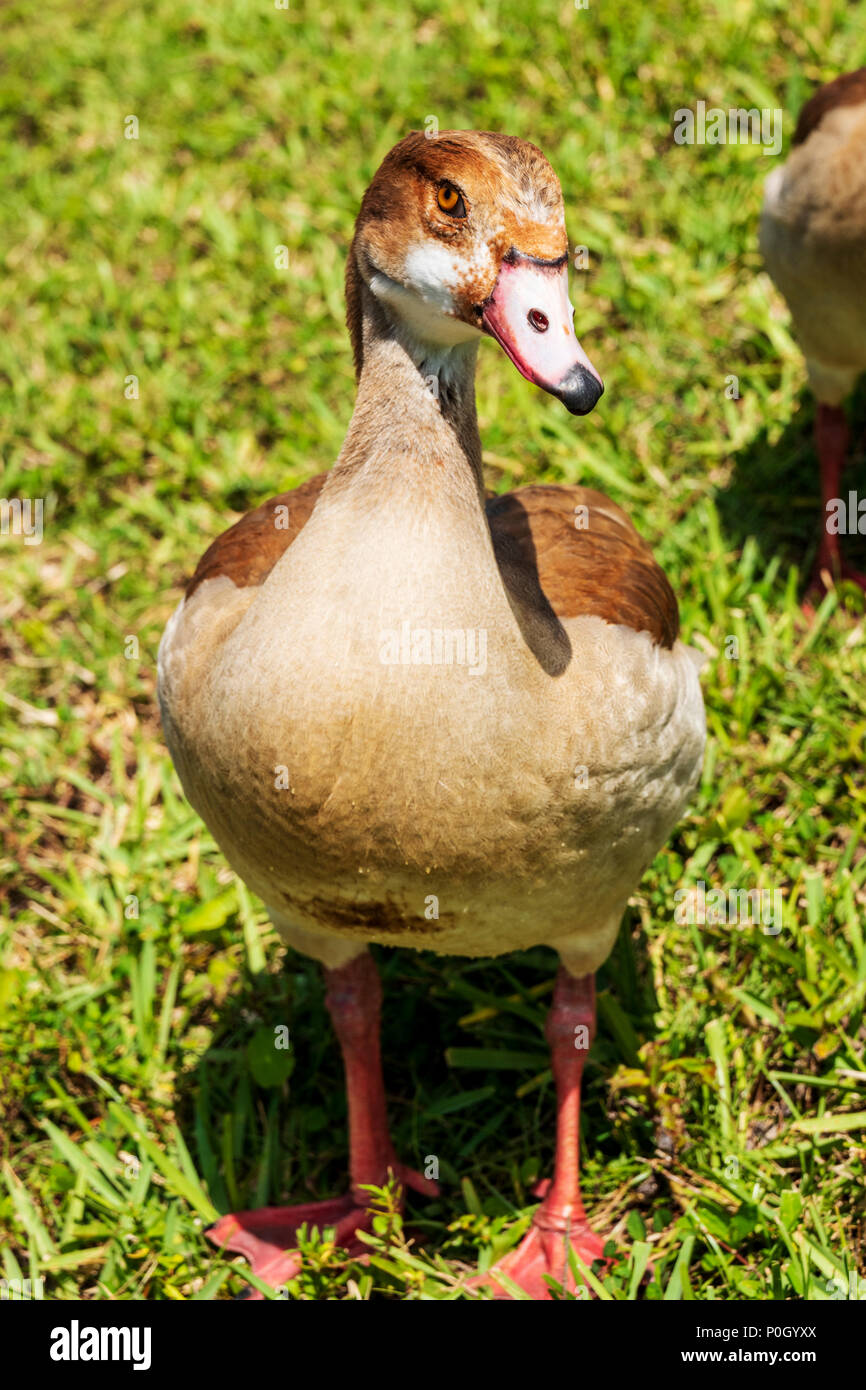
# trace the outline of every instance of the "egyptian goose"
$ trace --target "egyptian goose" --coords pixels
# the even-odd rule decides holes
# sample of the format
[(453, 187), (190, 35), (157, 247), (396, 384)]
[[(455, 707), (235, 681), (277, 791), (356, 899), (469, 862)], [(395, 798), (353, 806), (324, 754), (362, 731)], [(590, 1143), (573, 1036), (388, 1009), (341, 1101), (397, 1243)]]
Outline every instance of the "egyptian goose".
[(581, 415), (593, 409), (604, 388), (573, 332), (562, 194), (555, 173), (535, 146), (498, 134), (452, 131), (431, 139), (413, 132), (386, 156), (363, 200), (346, 268), (348, 320), (358, 378), (357, 400), (344, 445), (332, 470), (257, 508), (216, 540), (201, 560), (160, 643), (160, 698), (166, 738), (186, 793), (238, 874), (265, 903), (283, 940), (326, 967), (328, 1007), (343, 1054), (348, 1095), (351, 1187), (341, 1200), (224, 1216), (209, 1233), (215, 1243), (247, 1255), (256, 1274), (277, 1285), (297, 1274), (300, 1256), (291, 1248), (298, 1225), (335, 1226), (338, 1245), (358, 1253), (355, 1233), (369, 1221), (362, 1185), (384, 1183), (390, 1168), (404, 1188), (433, 1192), (435, 1185), (397, 1160), (389, 1138), (379, 1047), (380, 988), (369, 943), (483, 958), (546, 943), (561, 957), (548, 1024), (558, 1108), (555, 1173), (529, 1234), (501, 1266), (536, 1298), (548, 1297), (545, 1273), (568, 1283), (565, 1235), (587, 1262), (603, 1255), (581, 1203), (577, 1154), (580, 1079), (594, 1024), (594, 972), (610, 952), (627, 899), (687, 804), (702, 761), (704, 718), (696, 654), (677, 640), (678, 606), (668, 581), (623, 511), (600, 493), (573, 486), (531, 486), (485, 501), (474, 393), (476, 350), (485, 333), (496, 339), (521, 373)]
[[(812, 587), (819, 587), (822, 572), (851, 579), (866, 589), (866, 576), (841, 558), (838, 520), (841, 483), (849, 435), (843, 403), (866, 366), (866, 66), (839, 77), (818, 89), (800, 113), (788, 162), (773, 171), (766, 182), (759, 242), (768, 271), (787, 300), (807, 363), (809, 382), (817, 400), (815, 434), (820, 466), (823, 517)], [(852, 529), (857, 529), (856, 506)]]

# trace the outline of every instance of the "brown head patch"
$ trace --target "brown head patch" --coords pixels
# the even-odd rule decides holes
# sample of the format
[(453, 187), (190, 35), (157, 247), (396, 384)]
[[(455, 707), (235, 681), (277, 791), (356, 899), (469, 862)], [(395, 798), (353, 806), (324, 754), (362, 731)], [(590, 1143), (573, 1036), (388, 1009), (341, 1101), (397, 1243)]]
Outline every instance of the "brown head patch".
[[(364, 195), (346, 268), (347, 319), (358, 373), (361, 365), (361, 261), (401, 283), (409, 249), (427, 243), (453, 252), (453, 272), (462, 279), (457, 299), (458, 316), (478, 327), (475, 310), (490, 296), (502, 260), (512, 247), (525, 255), (555, 261), (568, 252), (561, 190), (556, 175), (541, 151), (526, 141), (490, 132), (444, 131), (429, 139), (423, 132), (412, 132), (386, 155)], [(446, 182), (458, 190), (468, 210), (467, 217), (450, 219), (437, 205), (437, 189)]]
[(820, 87), (803, 107), (800, 113), (793, 141), (795, 146), (803, 143), (820, 124), (827, 112), (839, 107), (866, 104), (866, 66), (842, 75)]

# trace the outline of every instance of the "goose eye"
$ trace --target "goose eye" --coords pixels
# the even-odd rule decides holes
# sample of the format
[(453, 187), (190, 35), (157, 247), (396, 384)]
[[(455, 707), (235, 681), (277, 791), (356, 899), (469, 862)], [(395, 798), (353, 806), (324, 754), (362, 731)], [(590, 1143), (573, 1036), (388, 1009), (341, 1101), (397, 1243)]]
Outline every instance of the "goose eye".
[(467, 214), (463, 198), (454, 186), (447, 182), (439, 186), (437, 200), (439, 208), (453, 217), (465, 218)]

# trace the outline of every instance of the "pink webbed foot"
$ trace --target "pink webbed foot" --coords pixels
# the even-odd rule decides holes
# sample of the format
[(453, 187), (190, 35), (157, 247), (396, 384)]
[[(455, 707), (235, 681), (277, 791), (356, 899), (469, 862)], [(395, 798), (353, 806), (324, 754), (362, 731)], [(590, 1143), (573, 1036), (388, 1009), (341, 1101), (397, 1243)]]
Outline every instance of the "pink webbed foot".
[[(469, 1287), (492, 1290), (494, 1300), (507, 1300), (513, 1297), (506, 1285), (495, 1279), (496, 1272), (501, 1271), (535, 1301), (552, 1300), (553, 1294), (545, 1276), (549, 1276), (569, 1292), (575, 1292), (575, 1282), (569, 1261), (566, 1240), (584, 1264), (592, 1269), (595, 1261), (602, 1261), (605, 1270), (614, 1262), (604, 1255), (604, 1242), (591, 1228), (583, 1215), (571, 1221), (567, 1232), (563, 1229), (551, 1229), (537, 1222), (542, 1213), (543, 1207), (520, 1244), (495, 1264), (486, 1274), (478, 1276), (469, 1281)], [(552, 1185), (550, 1179), (543, 1179), (535, 1190), (535, 1195), (544, 1199)], [(593, 1272), (599, 1272), (597, 1264)]]
[(496, 1280), (496, 1273), (500, 1272), (517, 1285), (533, 1300), (548, 1301), (554, 1297), (546, 1275), (570, 1293), (587, 1288), (581, 1281), (575, 1281), (568, 1258), (567, 1241), (583, 1263), (592, 1268), (594, 1261), (602, 1260), (607, 1268), (612, 1261), (605, 1259), (603, 1242), (587, 1223), (581, 1222), (564, 1231), (545, 1229), (534, 1224), (517, 1247), (497, 1263), (484, 1275), (472, 1280), (470, 1286), (483, 1287), (492, 1291), (495, 1300), (509, 1300), (513, 1296), (505, 1284)]
[[(347, 1196), (343, 1198), (288, 1207), (269, 1207), (225, 1215), (205, 1231), (206, 1238), (215, 1246), (246, 1257), (254, 1274), (276, 1289), (299, 1275), (302, 1262), (300, 1253), (294, 1248), (299, 1228), (306, 1226), (309, 1231), (335, 1227), (335, 1242), (350, 1255), (358, 1255), (362, 1248), (357, 1238), (357, 1230), (366, 1228), (370, 1213)], [(242, 1297), (255, 1301), (264, 1300), (264, 1294), (251, 1287)]]
[(551, 1047), (551, 1059), (557, 1097), (556, 1156), (553, 1181), (544, 1180), (535, 1191), (543, 1200), (530, 1229), (518, 1247), (485, 1274), (470, 1281), (470, 1287), (489, 1289), (496, 1300), (515, 1297), (495, 1276), (499, 1272), (521, 1288), (533, 1300), (552, 1300), (553, 1296), (547, 1277), (572, 1293), (587, 1286), (572, 1274), (568, 1256), (568, 1244), (590, 1269), (595, 1261), (603, 1259), (603, 1242), (589, 1227), (581, 1199), (578, 1172), (580, 1090), (585, 1056), (595, 1031), (595, 993), (593, 976), (574, 976), (561, 964), (545, 1031)]
[[(347, 1260), (365, 1258), (369, 1250), (358, 1237), (358, 1231), (371, 1231), (375, 1211), (365, 1206), (350, 1193), (341, 1198), (285, 1207), (267, 1207), (245, 1212), (224, 1215), (205, 1231), (205, 1236), (215, 1246), (246, 1257), (254, 1274), (274, 1288), (284, 1286), (300, 1273), (303, 1259), (295, 1247), (298, 1232), (303, 1226), (310, 1232), (334, 1227), (334, 1244), (346, 1253)], [(435, 1183), (412, 1170), (399, 1165), (396, 1176), (403, 1188), (409, 1187), (426, 1195), (436, 1195), (439, 1189)], [(240, 1297), (253, 1301), (263, 1301), (265, 1296), (257, 1289), (251, 1288)]]

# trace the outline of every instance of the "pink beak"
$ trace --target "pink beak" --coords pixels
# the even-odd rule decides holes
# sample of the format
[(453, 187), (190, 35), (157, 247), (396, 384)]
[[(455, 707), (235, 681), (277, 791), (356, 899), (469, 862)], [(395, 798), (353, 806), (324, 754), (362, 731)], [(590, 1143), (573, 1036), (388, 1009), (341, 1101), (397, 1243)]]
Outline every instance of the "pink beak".
[(512, 250), (504, 260), (491, 296), (482, 307), (482, 322), (485, 328), (500, 344), (522, 375), (562, 401), (571, 413), (583, 415), (592, 410), (603, 393), (602, 380), (580, 345), (573, 328), (573, 310), (568, 297), (567, 258), (552, 262), (541, 261)]

